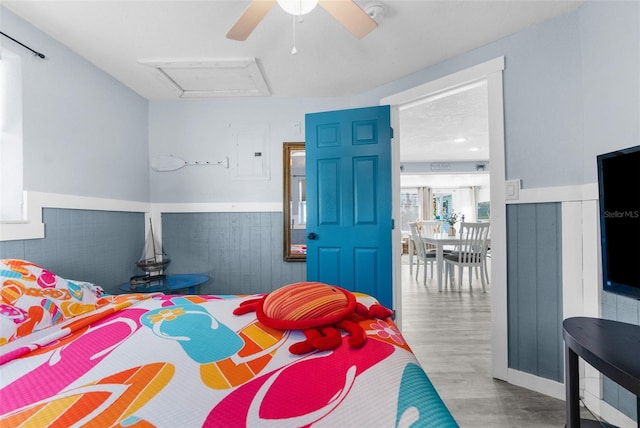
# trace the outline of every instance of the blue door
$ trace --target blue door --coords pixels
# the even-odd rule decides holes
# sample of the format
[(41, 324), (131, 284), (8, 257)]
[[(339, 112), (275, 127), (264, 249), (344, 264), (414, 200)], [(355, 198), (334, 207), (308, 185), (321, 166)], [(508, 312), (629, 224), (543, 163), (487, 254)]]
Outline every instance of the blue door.
[(390, 110), (389, 105), (348, 110), (307, 114), (305, 119), (307, 198), (307, 279), (340, 286), (348, 290), (366, 293), (377, 298), (382, 305), (392, 309), (392, 249), (391, 144)]

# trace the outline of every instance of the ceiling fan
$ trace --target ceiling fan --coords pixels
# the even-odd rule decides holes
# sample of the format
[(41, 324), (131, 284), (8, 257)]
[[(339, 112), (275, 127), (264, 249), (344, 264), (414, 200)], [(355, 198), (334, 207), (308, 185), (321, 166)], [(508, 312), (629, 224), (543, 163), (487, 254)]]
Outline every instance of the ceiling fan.
[(245, 41), (251, 33), (276, 3), (287, 12), (295, 16), (303, 15), (313, 10), (318, 3), (349, 31), (357, 38), (361, 39), (378, 26), (377, 22), (366, 12), (362, 9), (352, 0), (253, 0), (226, 35), (229, 40)]

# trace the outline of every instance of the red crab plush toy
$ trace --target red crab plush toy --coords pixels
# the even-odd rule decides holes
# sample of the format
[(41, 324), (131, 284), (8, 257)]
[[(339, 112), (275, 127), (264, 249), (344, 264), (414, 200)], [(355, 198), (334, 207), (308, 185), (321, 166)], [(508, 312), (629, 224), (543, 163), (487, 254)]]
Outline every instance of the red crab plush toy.
[(342, 336), (338, 329), (344, 330), (350, 335), (348, 342), (353, 347), (363, 347), (367, 337), (365, 332), (358, 322), (367, 318), (386, 319), (392, 315), (392, 311), (378, 304), (374, 304), (369, 309), (359, 302), (351, 292), (338, 287), (317, 282), (299, 282), (282, 287), (260, 298), (245, 301), (233, 311), (236, 316), (255, 311), (259, 321), (267, 327), (284, 330), (302, 330), (307, 340), (290, 345), (289, 351), (293, 354), (303, 354), (316, 350), (329, 350), (337, 348), (342, 342)]

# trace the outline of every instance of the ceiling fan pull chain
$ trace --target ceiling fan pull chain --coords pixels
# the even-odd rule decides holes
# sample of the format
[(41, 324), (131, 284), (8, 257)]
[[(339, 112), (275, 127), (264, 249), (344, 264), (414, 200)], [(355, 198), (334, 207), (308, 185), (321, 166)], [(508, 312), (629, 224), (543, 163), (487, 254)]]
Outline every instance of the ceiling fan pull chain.
[(293, 47), (291, 53), (292, 55), (296, 55), (297, 54), (296, 41), (296, 17), (297, 16), (293, 15)]

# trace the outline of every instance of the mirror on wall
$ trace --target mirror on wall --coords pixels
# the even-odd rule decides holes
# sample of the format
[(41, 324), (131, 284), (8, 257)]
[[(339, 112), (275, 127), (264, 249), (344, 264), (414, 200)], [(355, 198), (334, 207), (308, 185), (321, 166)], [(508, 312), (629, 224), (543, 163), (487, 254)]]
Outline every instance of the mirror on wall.
[(305, 142), (285, 142), (283, 146), (283, 192), (284, 230), (284, 261), (306, 261), (306, 188), (305, 165)]

